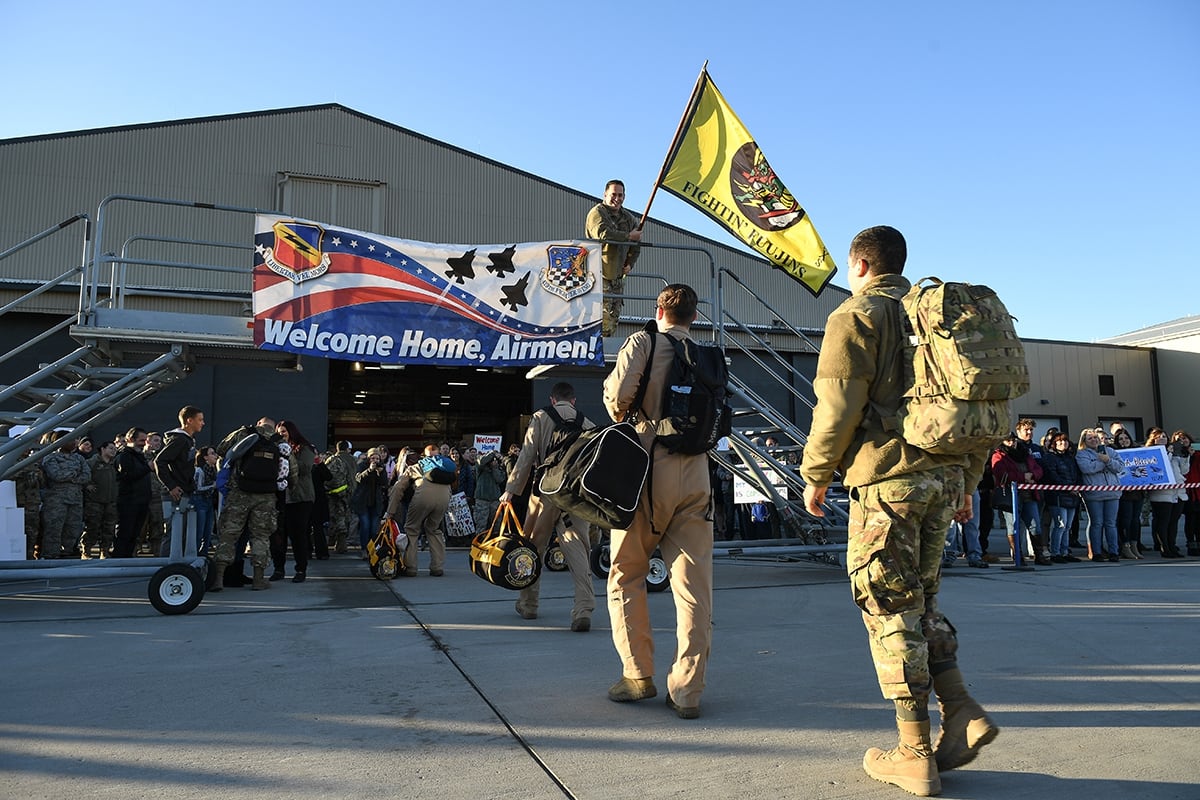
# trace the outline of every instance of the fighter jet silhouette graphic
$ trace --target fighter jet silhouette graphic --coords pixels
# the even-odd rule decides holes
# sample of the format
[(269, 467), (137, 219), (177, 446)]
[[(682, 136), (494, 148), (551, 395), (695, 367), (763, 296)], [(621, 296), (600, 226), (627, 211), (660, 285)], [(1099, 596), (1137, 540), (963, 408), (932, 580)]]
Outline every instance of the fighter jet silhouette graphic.
[(464, 277), (474, 279), (475, 275), (472, 265), (477, 249), (471, 249), (461, 256), (447, 258), (446, 260), (451, 269), (445, 273), (448, 278), (452, 278), (460, 285), (465, 283)]
[(502, 279), (506, 277), (508, 273), (515, 272), (516, 269), (512, 262), (513, 255), (515, 254), (515, 246), (510, 246), (501, 252), (497, 253), (489, 253), (488, 256), (491, 262), (486, 268), (498, 277)]
[(511, 312), (517, 312), (519, 306), (528, 306), (529, 302), (526, 296), (526, 291), (531, 272), (527, 272), (517, 283), (501, 287), (504, 296), (501, 303), (510, 307)]

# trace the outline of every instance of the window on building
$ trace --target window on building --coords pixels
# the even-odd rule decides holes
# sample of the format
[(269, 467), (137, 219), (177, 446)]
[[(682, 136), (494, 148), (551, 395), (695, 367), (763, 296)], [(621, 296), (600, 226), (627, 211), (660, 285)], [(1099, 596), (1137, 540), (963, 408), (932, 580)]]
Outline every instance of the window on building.
[(1099, 396), (1115, 396), (1115, 380), (1113, 375), (1106, 375), (1102, 374), (1098, 376), (1099, 382)]

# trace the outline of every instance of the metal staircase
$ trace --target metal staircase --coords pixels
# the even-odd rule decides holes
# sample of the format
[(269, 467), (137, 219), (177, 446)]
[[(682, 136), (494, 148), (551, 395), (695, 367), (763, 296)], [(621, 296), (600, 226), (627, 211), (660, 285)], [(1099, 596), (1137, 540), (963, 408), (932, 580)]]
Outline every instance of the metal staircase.
[[(805, 511), (803, 501), (804, 484), (797, 470), (808, 436), (794, 421), (771, 405), (762, 395), (731, 371), (729, 388), (738, 402), (733, 411), (733, 431), (728, 452), (714, 451), (712, 458), (766, 496), (778, 516), (783, 540), (761, 540), (749, 543), (717, 542), (717, 549), (728, 554), (753, 554), (777, 556), (798, 553), (836, 562), (838, 552), (844, 551), (847, 513), (844, 503), (838, 503), (836, 491), (825, 505), (826, 518), (815, 518)], [(720, 305), (721, 321), (717, 327), (725, 352), (740, 351), (796, 401), (811, 409), (815, 406), (811, 382), (752, 325), (732, 315), (723, 301)], [(820, 350), (814, 342), (727, 267), (717, 269), (717, 297), (724, 298), (739, 291), (770, 312), (778, 327), (772, 330), (786, 331), (804, 345), (805, 351), (815, 354)], [(807, 393), (796, 387), (807, 386)]]
[[(257, 210), (121, 195), (105, 198), (97, 213), (94, 243), (92, 219), (81, 213), (0, 252), (0, 266), (19, 253), (30, 258), (30, 248), (49, 238), (82, 228), (80, 261), (53, 279), (34, 288), (0, 308), (0, 314), (37, 310), (37, 299), (51, 291), (78, 290), (78, 311), (0, 356), (0, 365), (65, 330), (80, 345), (53, 362), (40, 364), (30, 375), (10, 385), (0, 386), (0, 434), (10, 434), (0, 440), (0, 479), (7, 479), (57, 446), (41, 439), (58, 428), (84, 434), (156, 392), (185, 378), (198, 363), (263, 364), (273, 366), (295, 366), (295, 356), (256, 350), (246, 317), (148, 311), (135, 308), (127, 300), (135, 295), (127, 278), (129, 267), (152, 266), (176, 270), (239, 271), (249, 276), (249, 266), (232, 267), (211, 263), (131, 258), (129, 245), (141, 239), (191, 246), (253, 248), (248, 244), (235, 245), (151, 236), (130, 236), (115, 253), (107, 250), (103, 230), (115, 207), (126, 202), (253, 214)], [(242, 297), (249, 310), (248, 282)]]
[[(83, 344), (53, 362), (44, 364), (23, 380), (0, 388), (0, 424), (6, 431), (21, 430), (17, 436), (0, 440), (0, 478), (8, 477), (29, 463), (39, 459), (55, 447), (54, 443), (40, 444), (43, 436), (61, 427), (85, 431), (113, 416), (123, 408), (179, 377), (182, 368), (178, 351), (163, 354), (149, 363), (126, 365), (108, 362), (93, 346)], [(81, 213), (39, 233), (0, 253), (0, 263), (57, 234), (70, 231), (77, 225), (82, 226), (82, 252), (79, 263), (0, 308), (0, 315), (29, 309), (37, 298), (60, 287), (78, 286), (82, 310), (91, 234), (91, 219)], [(77, 325), (79, 318), (77, 313), (62, 320), (39, 335), (14, 347), (0, 356), (1, 365), (54, 335)]]

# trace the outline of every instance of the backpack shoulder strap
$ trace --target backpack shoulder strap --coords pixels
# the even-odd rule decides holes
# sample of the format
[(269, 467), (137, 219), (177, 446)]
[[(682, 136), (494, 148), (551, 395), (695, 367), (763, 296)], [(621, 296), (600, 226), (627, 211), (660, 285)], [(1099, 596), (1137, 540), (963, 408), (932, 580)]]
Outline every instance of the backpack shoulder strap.
[(642, 407), (649, 383), (649, 375), (653, 361), (657, 338), (660, 334), (655, 320), (651, 320), (644, 326), (643, 330), (650, 334), (650, 352), (633, 402), (624, 416), (623, 421), (629, 421), (631, 416), (636, 413), (645, 413)]

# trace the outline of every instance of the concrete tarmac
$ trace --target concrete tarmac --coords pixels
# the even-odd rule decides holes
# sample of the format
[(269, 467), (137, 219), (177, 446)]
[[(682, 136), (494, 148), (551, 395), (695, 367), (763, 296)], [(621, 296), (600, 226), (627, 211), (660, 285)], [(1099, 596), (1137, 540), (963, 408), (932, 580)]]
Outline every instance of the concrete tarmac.
[[(597, 612), (591, 633), (570, 633), (571, 581), (567, 573), (544, 572), (540, 619), (525, 621), (514, 613), (516, 594), (489, 585), (469, 573), (466, 551), (450, 551), (445, 578), (421, 576), (380, 583), (355, 554), (312, 563), (306, 583), (276, 582), (268, 592), (234, 588), (208, 595), (191, 615), (162, 616), (147, 603), (146, 579), (54, 580), (0, 583), (0, 636), (4, 681), (0, 718), (0, 798), (265, 800), (306, 798), (621, 799), (897, 798), (909, 795), (866, 777), (860, 762), (867, 747), (894, 745), (893, 707), (878, 694), (864, 630), (841, 567), (726, 559), (716, 563), (715, 634), (700, 720), (681, 721), (665, 705), (664, 676), (675, 646), (672, 594), (650, 595), (657, 650), (659, 697), (632, 704), (610, 703), (605, 690), (620, 677), (599, 579)], [(1003, 731), (974, 763), (943, 775), (943, 798), (1200, 799), (1200, 559), (1164, 561), (1152, 552), (1145, 561), (1054, 566), (1027, 572), (970, 569), (961, 561), (945, 573), (939, 602), (960, 633), (960, 664), (975, 696), (987, 707)]]

